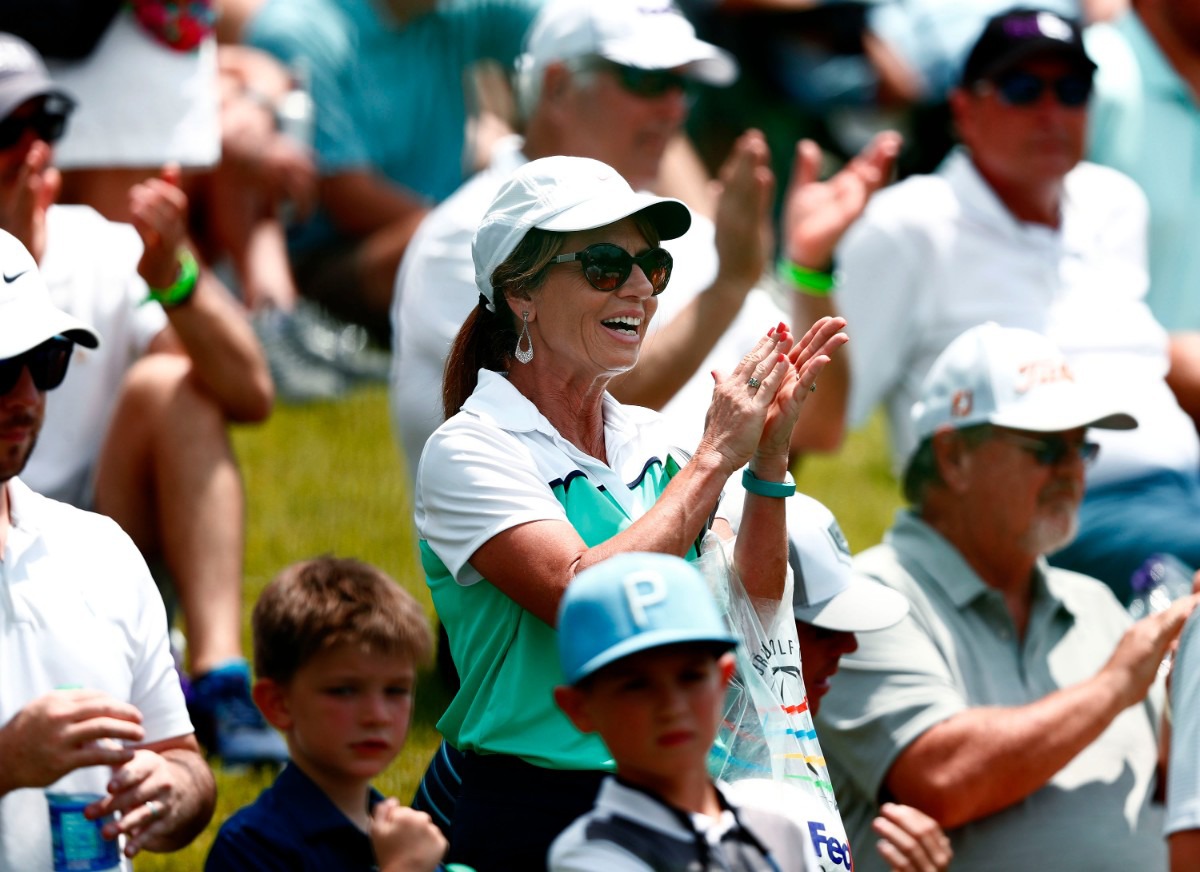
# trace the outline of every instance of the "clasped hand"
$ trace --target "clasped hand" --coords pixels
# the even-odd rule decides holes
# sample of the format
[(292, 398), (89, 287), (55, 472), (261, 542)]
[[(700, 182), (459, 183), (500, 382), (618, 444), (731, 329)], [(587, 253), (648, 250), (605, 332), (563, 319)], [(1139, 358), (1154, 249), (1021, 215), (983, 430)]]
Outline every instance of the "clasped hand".
[(705, 432), (696, 454), (714, 453), (731, 474), (753, 458), (787, 458), (791, 435), (803, 404), (823, 368), (829, 363), (831, 355), (849, 339), (842, 331), (846, 323), (841, 317), (823, 317), (816, 322), (798, 342), (782, 322), (771, 329), (726, 377), (714, 371), (714, 394), (706, 418)]

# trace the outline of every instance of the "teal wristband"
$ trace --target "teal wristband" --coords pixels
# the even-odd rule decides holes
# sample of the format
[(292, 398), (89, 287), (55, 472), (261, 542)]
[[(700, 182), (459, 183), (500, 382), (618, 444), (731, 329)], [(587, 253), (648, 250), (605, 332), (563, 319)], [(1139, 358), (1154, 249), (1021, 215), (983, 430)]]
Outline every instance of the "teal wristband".
[(796, 485), (790, 473), (786, 473), (783, 482), (775, 482), (760, 480), (748, 467), (743, 470), (742, 483), (745, 490), (750, 493), (766, 497), (779, 498), (788, 498), (796, 493)]
[(179, 273), (175, 283), (164, 289), (149, 288), (147, 297), (143, 302), (155, 301), (168, 308), (178, 306), (190, 299), (196, 288), (199, 275), (199, 266), (192, 252), (187, 247), (180, 247), (178, 254)]
[(778, 273), (781, 279), (793, 290), (810, 296), (823, 297), (829, 296), (837, 286), (836, 276), (831, 272), (810, 269), (799, 265), (789, 260), (784, 259), (778, 263)]

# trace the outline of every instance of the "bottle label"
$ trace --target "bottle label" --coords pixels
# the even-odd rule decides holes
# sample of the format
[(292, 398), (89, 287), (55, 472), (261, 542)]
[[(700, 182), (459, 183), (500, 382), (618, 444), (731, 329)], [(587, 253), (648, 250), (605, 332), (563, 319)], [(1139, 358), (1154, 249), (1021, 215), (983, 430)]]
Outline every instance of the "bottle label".
[(86, 806), (102, 798), (100, 794), (84, 793), (47, 793), (55, 872), (102, 872), (120, 868), (121, 858), (116, 840), (106, 840), (101, 834), (102, 827), (111, 817), (89, 821), (83, 813)]

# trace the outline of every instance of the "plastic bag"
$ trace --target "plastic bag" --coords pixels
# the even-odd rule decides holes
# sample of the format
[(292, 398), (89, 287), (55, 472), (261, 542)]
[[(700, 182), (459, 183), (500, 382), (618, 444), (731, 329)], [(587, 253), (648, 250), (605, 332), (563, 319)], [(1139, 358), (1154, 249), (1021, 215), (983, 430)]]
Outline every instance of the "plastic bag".
[(782, 601), (754, 600), (746, 592), (729, 559), (733, 542), (722, 543), (713, 535), (706, 537), (704, 553), (695, 564), (705, 576), (730, 626), (742, 640), (736, 651), (737, 669), (726, 698), (722, 724), (709, 759), (710, 774), (727, 782), (763, 778), (790, 785), (804, 798), (796, 802), (807, 822), (814, 849), (825, 872), (841, 872), (852, 868), (850, 851), (824, 755), (815, 732), (802, 678), (800, 648), (790, 607), (793, 582), (790, 569)]

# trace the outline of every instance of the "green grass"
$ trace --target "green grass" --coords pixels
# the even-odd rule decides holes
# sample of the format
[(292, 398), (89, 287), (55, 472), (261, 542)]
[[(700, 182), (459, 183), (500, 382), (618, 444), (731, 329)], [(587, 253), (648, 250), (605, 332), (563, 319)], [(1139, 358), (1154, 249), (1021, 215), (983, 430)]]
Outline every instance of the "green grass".
[[(280, 406), (266, 425), (236, 430), (233, 440), (244, 474), (248, 505), (244, 609), (244, 644), (249, 652), (249, 612), (259, 592), (280, 568), (296, 560), (324, 553), (356, 557), (375, 563), (394, 577), (422, 603), (433, 620), (432, 605), (416, 560), (410, 502), (404, 471), (391, 434), (385, 390), (376, 388), (360, 391), (339, 402), (298, 407)], [(799, 488), (826, 503), (836, 514), (853, 548), (858, 551), (878, 541), (900, 499), (886, 464), (882, 427), (877, 419), (862, 432), (853, 435), (839, 456), (806, 459), (797, 476)], [(420, 676), (416, 712), (404, 753), (375, 781), (380, 790), (408, 802), (439, 740), (434, 725), (447, 697), (434, 676), (427, 671)], [(225, 773), (217, 766), (218, 807), (211, 826), (187, 849), (170, 855), (144, 855), (135, 863), (138, 871), (200, 869), (219, 824), (239, 808), (253, 801), (269, 780), (265, 775)]]

